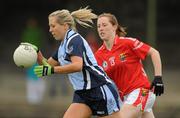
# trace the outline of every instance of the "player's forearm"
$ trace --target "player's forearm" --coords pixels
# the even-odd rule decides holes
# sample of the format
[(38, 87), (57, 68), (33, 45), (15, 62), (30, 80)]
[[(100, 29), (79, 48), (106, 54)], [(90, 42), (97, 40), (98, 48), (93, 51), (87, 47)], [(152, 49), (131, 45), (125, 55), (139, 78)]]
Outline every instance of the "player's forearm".
[(78, 63), (73, 63), (68, 65), (60, 66), (54, 66), (54, 73), (64, 74), (78, 72), (82, 70), (82, 66), (77, 62)]
[(151, 57), (154, 68), (154, 75), (157, 76), (162, 76), (162, 65), (160, 55), (158, 51), (152, 48), (151, 51), (152, 49)]

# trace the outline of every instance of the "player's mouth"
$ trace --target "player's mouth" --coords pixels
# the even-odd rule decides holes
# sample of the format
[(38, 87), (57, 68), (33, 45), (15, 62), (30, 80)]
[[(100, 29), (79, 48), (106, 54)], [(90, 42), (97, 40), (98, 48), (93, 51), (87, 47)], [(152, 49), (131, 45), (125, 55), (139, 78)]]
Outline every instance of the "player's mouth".
[(103, 37), (104, 37), (105, 33), (101, 32), (100, 31), (100, 36)]
[(55, 37), (55, 33), (52, 33), (53, 37)]

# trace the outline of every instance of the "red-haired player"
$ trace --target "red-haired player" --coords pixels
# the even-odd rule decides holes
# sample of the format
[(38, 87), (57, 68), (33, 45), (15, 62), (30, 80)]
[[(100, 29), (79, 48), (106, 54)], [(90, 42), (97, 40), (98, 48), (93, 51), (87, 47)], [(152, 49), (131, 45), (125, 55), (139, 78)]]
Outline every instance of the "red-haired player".
[[(99, 65), (103, 67), (107, 74), (116, 84), (119, 90), (120, 95), (123, 101), (122, 107), (120, 111), (123, 118), (137, 118), (140, 116), (143, 118), (153, 118), (154, 116), (152, 109), (155, 99), (155, 95), (160, 96), (164, 91), (164, 86), (162, 80), (162, 72), (161, 61), (160, 56), (158, 51), (150, 46), (140, 41), (135, 38), (131, 38), (125, 37), (126, 33), (123, 27), (120, 26), (115, 16), (109, 13), (100, 14), (97, 21), (97, 27), (98, 33), (100, 37), (104, 42), (95, 55)], [(145, 72), (141, 61), (144, 60), (147, 55), (150, 55), (153, 63), (154, 69), (154, 79), (151, 85)]]

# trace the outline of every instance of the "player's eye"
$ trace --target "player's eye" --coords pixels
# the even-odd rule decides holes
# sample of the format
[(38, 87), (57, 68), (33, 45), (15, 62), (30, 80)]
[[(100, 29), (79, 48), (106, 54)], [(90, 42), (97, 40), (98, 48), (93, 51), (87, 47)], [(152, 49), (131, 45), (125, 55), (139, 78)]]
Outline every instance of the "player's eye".
[(97, 28), (100, 28), (100, 25), (97, 25)]
[(107, 25), (108, 24), (103, 24), (103, 27), (106, 27)]

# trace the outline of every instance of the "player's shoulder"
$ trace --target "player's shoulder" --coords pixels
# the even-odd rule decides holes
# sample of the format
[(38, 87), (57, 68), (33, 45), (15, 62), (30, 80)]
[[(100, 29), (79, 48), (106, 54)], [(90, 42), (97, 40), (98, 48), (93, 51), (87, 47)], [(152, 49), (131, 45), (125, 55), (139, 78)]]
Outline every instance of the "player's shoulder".
[(83, 40), (82, 36), (80, 34), (76, 33), (74, 33), (74, 34), (70, 36), (67, 40), (67, 44), (74, 44), (75, 43), (80, 44)]
[(138, 38), (128, 37), (120, 37), (118, 38), (122, 41), (128, 41), (126, 42), (131, 41), (136, 41), (137, 39)]
[(106, 49), (103, 43), (96, 52), (102, 52)]
[(105, 48), (104, 45), (101, 45), (97, 51), (95, 53), (96, 57), (98, 55), (100, 55), (104, 52)]
[(124, 44), (129, 45), (133, 44), (139, 40), (137, 38), (129, 37), (119, 37), (119, 41), (117, 41), (121, 44)]

